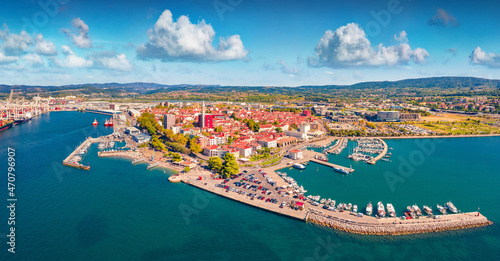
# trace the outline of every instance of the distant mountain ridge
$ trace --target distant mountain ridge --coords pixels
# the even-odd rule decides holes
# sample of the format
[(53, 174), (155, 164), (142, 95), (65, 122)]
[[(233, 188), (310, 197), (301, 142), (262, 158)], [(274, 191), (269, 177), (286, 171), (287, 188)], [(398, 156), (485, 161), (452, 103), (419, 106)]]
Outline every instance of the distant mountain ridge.
[(479, 87), (500, 88), (500, 80), (496, 79), (488, 79), (472, 77), (432, 77), (428, 78), (423, 78), (407, 79), (395, 81), (383, 81), (363, 82), (350, 85), (305, 85), (296, 87), (278, 86), (232, 86), (210, 85), (182, 84), (172, 85), (153, 83), (138, 82), (128, 83), (97, 83), (77, 84), (57, 86), (41, 86), (19, 85), (0, 85), (0, 92), (4, 93), (9, 92), (12, 87), (19, 90), (26, 91), (54, 91), (64, 89), (78, 89), (82, 88), (101, 89), (123, 89), (133, 91), (142, 92), (159, 89), (169, 89), (178, 91), (183, 89), (190, 90), (209, 88), (214, 88), (220, 90), (231, 88), (234, 90), (258, 90), (264, 88), (278, 88), (303, 89), (318, 89), (322, 90), (329, 89), (346, 89), (385, 88), (442, 88), (446, 89), (455, 88), (475, 88)]

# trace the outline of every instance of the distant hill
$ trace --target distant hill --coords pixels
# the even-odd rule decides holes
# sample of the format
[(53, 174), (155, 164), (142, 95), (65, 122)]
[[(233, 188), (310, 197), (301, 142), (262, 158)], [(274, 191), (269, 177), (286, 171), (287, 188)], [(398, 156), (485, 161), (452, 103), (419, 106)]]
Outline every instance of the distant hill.
[(500, 89), (500, 80), (495, 80), (471, 77), (433, 77), (427, 78), (408, 79), (396, 81), (364, 82), (351, 85), (334, 85), (312, 86), (286, 87), (260, 86), (231, 86), (209, 85), (192, 85), (188, 84), (172, 85), (153, 83), (136, 82), (132, 83), (96, 83), (80, 84), (57, 86), (37, 86), (15, 85), (0, 85), (0, 93), (8, 93), (13, 86), (17, 90), (25, 92), (56, 91), (82, 89), (83, 93), (87, 93), (101, 90), (105, 92), (113, 91), (130, 91), (142, 93), (150, 93), (156, 90), (165, 91), (175, 91), (184, 90), (202, 92), (219, 91), (217, 92), (229, 91), (253, 91), (257, 92), (262, 91), (264, 92), (278, 89), (282, 92), (293, 92), (297, 90), (310, 90), (325, 91), (329, 89), (392, 89), (411, 88), (418, 89), (425, 88), (456, 89), (467, 88), (496, 88)]

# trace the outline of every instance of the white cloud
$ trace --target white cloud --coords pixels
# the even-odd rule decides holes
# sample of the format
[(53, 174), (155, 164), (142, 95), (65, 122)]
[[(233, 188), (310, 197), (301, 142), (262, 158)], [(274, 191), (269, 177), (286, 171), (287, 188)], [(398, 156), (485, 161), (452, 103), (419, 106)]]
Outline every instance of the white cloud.
[(390, 46), (386, 46), (379, 44), (376, 48), (372, 47), (370, 42), (366, 37), (365, 33), (356, 23), (351, 23), (337, 29), (333, 33), (331, 30), (327, 30), (316, 46), (316, 58), (309, 57), (309, 66), (326, 66), (334, 68), (343, 67), (380, 66), (391, 66), (405, 64), (412, 60), (417, 63), (423, 63), (429, 55), (425, 49), (419, 48), (412, 50), (409, 44), (406, 43), (407, 39), (406, 32), (402, 31), (396, 38), (402, 41), (399, 45)]
[(88, 68), (93, 66), (93, 61), (77, 56), (68, 46), (64, 45), (61, 48), (65, 58), (64, 60), (54, 59), (54, 63), (57, 67), (70, 68)]
[(394, 37), (395, 40), (401, 42), (408, 42), (407, 35), (407, 34), (404, 30), (402, 31), (401, 31), (399, 35), (395, 34)]
[(470, 62), (473, 64), (486, 66), (492, 68), (500, 68), (500, 54), (492, 53), (487, 53), (484, 51), (479, 47), (477, 47), (472, 53), (469, 58)]
[(41, 57), (37, 54), (33, 53), (30, 53), (25, 55), (21, 58), (26, 61), (27, 61), (29, 65), (37, 67), (35, 66), (38, 66), (43, 65), (43, 61)]
[(33, 41), (30, 35), (25, 31), (21, 31), (21, 34), (10, 33), (6, 24), (3, 24), (4, 30), (0, 30), (0, 40), (2, 40), (1, 48), (2, 48), (5, 55), (10, 56), (17, 56), (27, 52), (29, 48)]
[(7, 56), (3, 53), (0, 50), (0, 64), (6, 64), (10, 63), (15, 62), (19, 59), (17, 56)]
[(92, 54), (91, 60), (95, 62), (94, 63), (95, 67), (121, 71), (131, 71), (132, 67), (131, 63), (127, 60), (127, 58), (125, 54), (118, 54), (115, 52), (111, 52), (103, 51), (105, 52), (100, 52)]
[(179, 17), (176, 22), (173, 20), (172, 13), (167, 9), (161, 15), (155, 24), (153, 29), (148, 29), (148, 43), (140, 45), (137, 49), (139, 59), (160, 59), (164, 61), (176, 60), (197, 61), (209, 61), (236, 60), (245, 58), (248, 52), (244, 47), (241, 39), (239, 35), (233, 35), (226, 38), (220, 38), (218, 47), (214, 49), (213, 42), (215, 32), (211, 25), (202, 20), (196, 24), (191, 23), (188, 17), (183, 15)]
[(299, 68), (290, 66), (281, 59), (277, 61), (277, 65), (278, 63), (282, 72), (282, 73), (287, 74), (293, 77), (293, 76), (300, 75), (302, 72)]
[(47, 41), (44, 39), (42, 34), (38, 34), (35, 38), (36, 44), (34, 50), (34, 52), (41, 55), (45, 55), (50, 56), (57, 55), (57, 50), (55, 45), (51, 42)]
[(63, 29), (63, 31), (75, 44), (77, 46), (84, 49), (87, 49), (92, 47), (92, 43), (90, 37), (88, 36), (89, 28), (87, 24), (81, 19), (79, 17), (72, 20), (72, 25), (75, 29), (77, 32), (77, 34), (73, 34), (70, 29)]

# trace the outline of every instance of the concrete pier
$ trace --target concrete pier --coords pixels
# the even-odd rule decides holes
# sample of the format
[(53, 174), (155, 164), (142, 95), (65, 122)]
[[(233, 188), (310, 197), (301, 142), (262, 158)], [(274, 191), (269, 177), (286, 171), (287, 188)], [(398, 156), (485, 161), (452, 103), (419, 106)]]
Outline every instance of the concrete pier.
[(329, 153), (333, 153), (333, 151), (334, 151), (341, 146), (341, 145), (346, 139), (347, 138), (342, 138), (338, 141), (337, 145), (336, 145), (327, 151)]
[(388, 146), (387, 145), (382, 139), (378, 138), (376, 139), (383, 143), (384, 148), (382, 153), (377, 156), (372, 160), (367, 162), (367, 163), (371, 164), (375, 164), (378, 160), (382, 159), (386, 154), (388, 150)]
[(63, 165), (87, 170), (91, 169), (90, 168), (90, 166), (86, 166), (82, 164), (79, 163), (77, 164), (70, 162), (71, 158), (72, 158), (84, 147), (93, 143), (96, 143), (101, 141), (101, 139), (99, 138), (93, 138), (89, 137), (72, 152), (67, 158), (63, 160)]
[(339, 169), (353, 170), (353, 169), (346, 167), (345, 167), (335, 164), (316, 159), (312, 158), (314, 159), (310, 159), (311, 162), (313, 162), (327, 166), (337, 169), (341, 168)]
[[(210, 179), (210, 172), (203, 171), (177, 176), (175, 182), (182, 180), (182, 182), (229, 199), (284, 216), (351, 233), (371, 235), (401, 235), (427, 233), (487, 226), (493, 224), (486, 217), (476, 212), (449, 214), (436, 219), (428, 217), (421, 217), (417, 219), (385, 218), (378, 218), (366, 215), (359, 217), (348, 211), (341, 212), (322, 209), (321, 206), (312, 206), (306, 202), (305, 210), (302, 211), (294, 210), (288, 207), (280, 208), (279, 204), (267, 203), (264, 201), (256, 199), (252, 200), (247, 196), (232, 192), (222, 188), (214, 186), (222, 181)], [(274, 193), (270, 197), (277, 198), (280, 202), (285, 201), (290, 203), (293, 199), (287, 195), (279, 195)], [(227, 186), (235, 187), (229, 182)], [(198, 181), (198, 177), (204, 178)]]

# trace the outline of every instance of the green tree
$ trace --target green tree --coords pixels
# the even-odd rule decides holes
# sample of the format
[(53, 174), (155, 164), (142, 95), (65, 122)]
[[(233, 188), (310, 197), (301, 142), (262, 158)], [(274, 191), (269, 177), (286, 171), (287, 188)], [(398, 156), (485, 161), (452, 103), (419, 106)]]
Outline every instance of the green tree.
[(214, 131), (219, 133), (222, 132), (223, 132), (222, 126), (217, 126), (214, 130)]
[(239, 173), (239, 166), (237, 162), (236, 163), (236, 158), (230, 153), (226, 153), (224, 157), (224, 161), (225, 161), (222, 168), (222, 173), (223, 177), (227, 178), (231, 176), (231, 175), (235, 175)]
[(208, 168), (215, 171), (219, 173), (222, 169), (222, 159), (218, 157), (210, 157), (208, 161), (207, 160)]
[(190, 140), (190, 148), (191, 152), (195, 153), (196, 154), (201, 152), (202, 150), (201, 146), (199, 145), (196, 139), (197, 138), (194, 138)]
[(172, 155), (172, 160), (175, 162), (180, 162), (182, 159), (180, 155), (181, 154), (175, 153)]
[(190, 171), (191, 170), (189, 166), (187, 166), (184, 168), (184, 172), (186, 172), (186, 173)]

